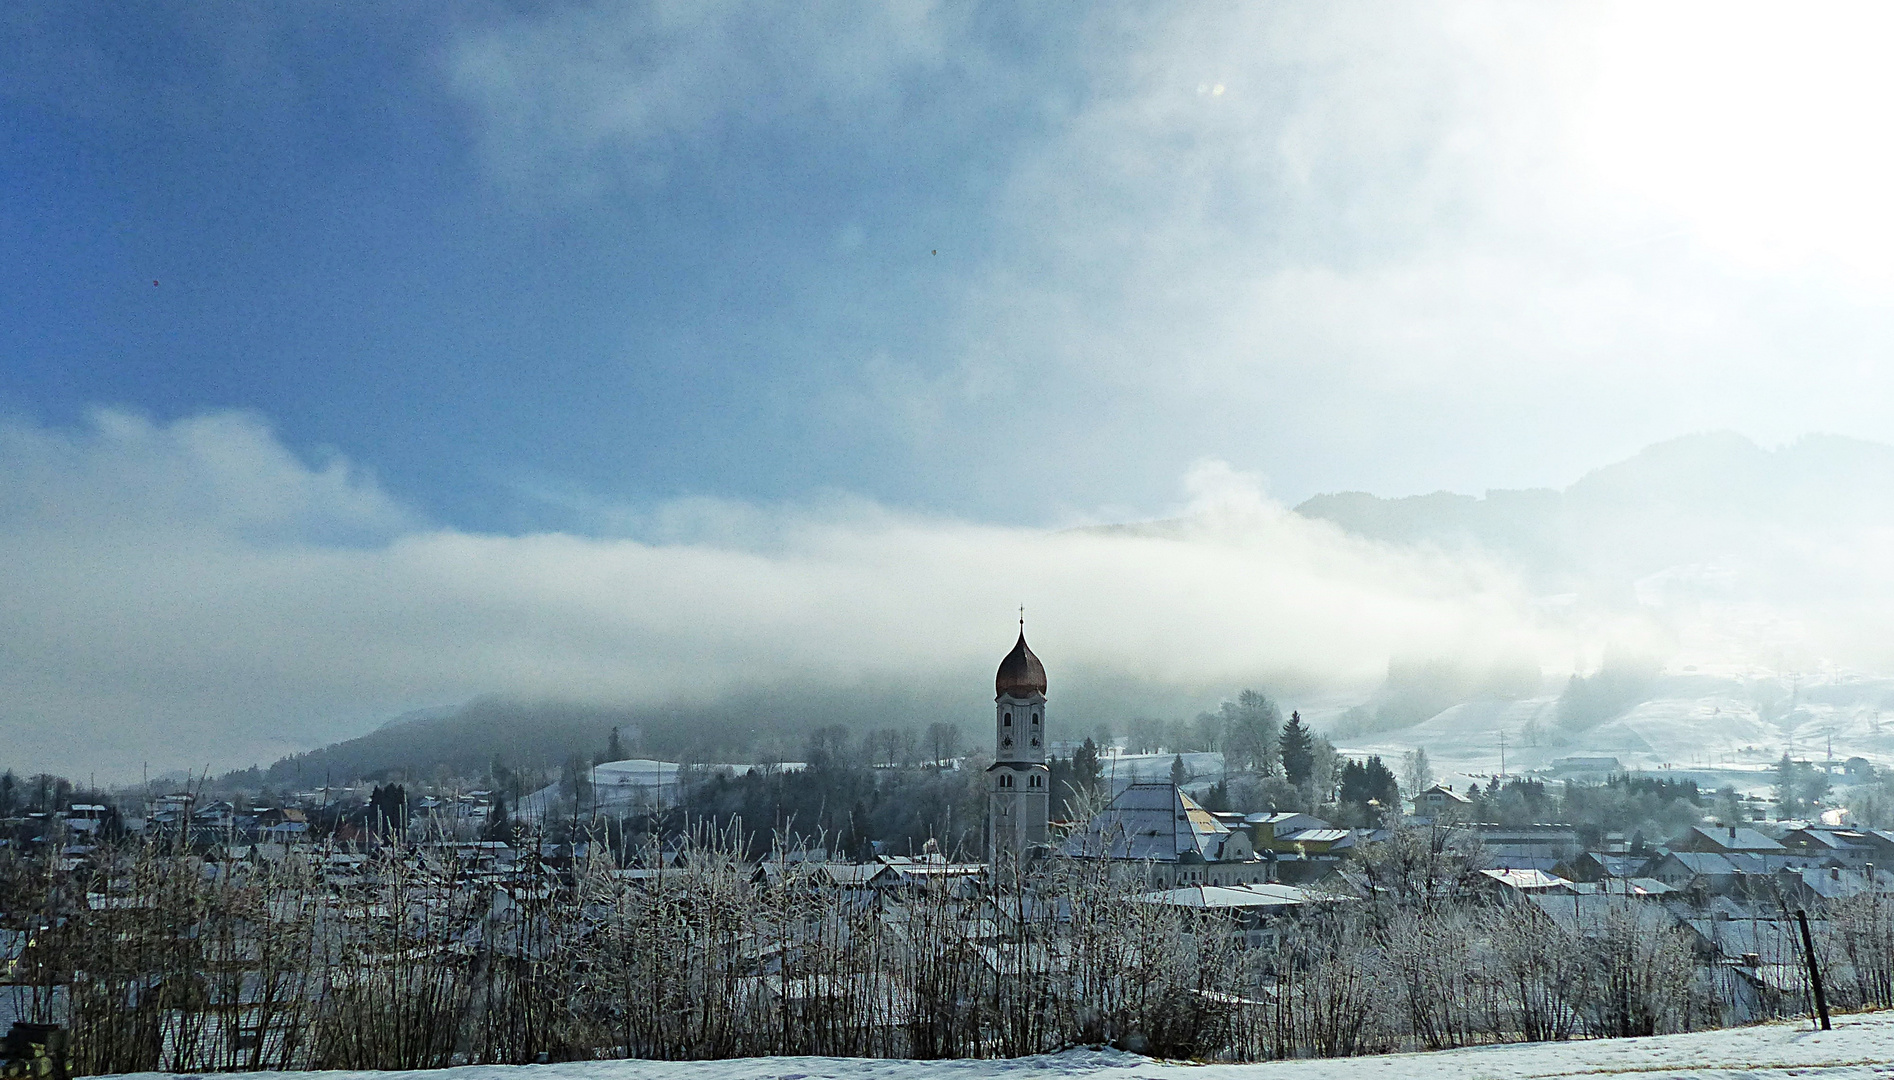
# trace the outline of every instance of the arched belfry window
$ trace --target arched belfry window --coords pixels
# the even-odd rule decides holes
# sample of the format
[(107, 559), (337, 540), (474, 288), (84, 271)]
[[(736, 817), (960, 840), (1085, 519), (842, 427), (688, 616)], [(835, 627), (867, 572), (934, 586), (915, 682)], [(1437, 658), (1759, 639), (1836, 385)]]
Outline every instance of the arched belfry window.
[(1041, 717), (1036, 711), (1032, 716), (1032, 723), (1036, 726), (1040, 723)]
[(1008, 727), (1012, 726), (1012, 716), (1010, 712), (1003, 713), (1003, 724)]

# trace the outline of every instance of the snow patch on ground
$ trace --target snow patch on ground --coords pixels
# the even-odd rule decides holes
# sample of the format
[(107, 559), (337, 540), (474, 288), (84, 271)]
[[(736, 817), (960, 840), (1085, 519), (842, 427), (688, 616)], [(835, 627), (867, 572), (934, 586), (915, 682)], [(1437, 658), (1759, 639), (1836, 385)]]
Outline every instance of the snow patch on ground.
[[(932, 1062), (831, 1058), (761, 1058), (699, 1062), (612, 1061), (533, 1066), (474, 1066), (435, 1071), (224, 1074), (227, 1080), (563, 1080), (1028, 1080), (1032, 1078), (1080, 1077), (1101, 1080), (1532, 1080), (1601, 1075), (1633, 1075), (1647, 1080), (1818, 1077), (1827, 1080), (1894, 1076), (1894, 1012), (1841, 1017), (1832, 1032), (1813, 1031), (1809, 1023), (1783, 1023), (1649, 1038), (1504, 1045), (1420, 1054), (1234, 1065), (1202, 1065), (1158, 1061), (1115, 1051), (1083, 1050), (1022, 1059)], [(134, 1074), (140, 1080), (170, 1080), (163, 1074)]]

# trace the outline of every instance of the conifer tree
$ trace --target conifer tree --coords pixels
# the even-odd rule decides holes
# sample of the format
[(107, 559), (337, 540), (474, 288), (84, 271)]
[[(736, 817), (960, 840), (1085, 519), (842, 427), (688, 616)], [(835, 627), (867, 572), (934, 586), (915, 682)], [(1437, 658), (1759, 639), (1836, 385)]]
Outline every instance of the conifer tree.
[(513, 824), (503, 795), (495, 792), (484, 832), (484, 840), (510, 842), (513, 838)]
[(1314, 750), (1312, 736), (1300, 720), (1299, 712), (1293, 712), (1284, 725), (1279, 739), (1280, 753), (1285, 775), (1290, 783), (1299, 787), (1308, 783), (1312, 775), (1314, 763)]
[(1095, 793), (1103, 777), (1096, 743), (1089, 736), (1075, 752), (1073, 758), (1073, 783), (1076, 788), (1088, 794)]

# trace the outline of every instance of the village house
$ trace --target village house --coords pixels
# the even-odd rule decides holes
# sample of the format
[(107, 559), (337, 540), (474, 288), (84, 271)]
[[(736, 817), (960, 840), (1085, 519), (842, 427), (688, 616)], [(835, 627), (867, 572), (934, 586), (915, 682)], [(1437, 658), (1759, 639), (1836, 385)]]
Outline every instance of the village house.
[(1649, 858), (1603, 852), (1584, 851), (1574, 856), (1561, 866), (1556, 869), (1570, 879), (1579, 882), (1594, 882), (1635, 877), (1640, 874)]
[(1783, 844), (1754, 829), (1732, 825), (1722, 826), (1708, 826), (1700, 825), (1688, 829), (1665, 845), (1673, 852), (1712, 853), (1722, 855), (1738, 854), (1772, 858), (1779, 861), (1789, 853)]
[(1894, 875), (1885, 870), (1828, 865), (1782, 868), (1775, 876), (1776, 889), (1786, 906), (1810, 908), (1818, 906), (1825, 901), (1854, 896), (1871, 890), (1881, 894), (1894, 895)]
[(1128, 868), (1149, 865), (1153, 886), (1250, 884), (1267, 881), (1273, 864), (1258, 858), (1247, 831), (1232, 830), (1175, 784), (1140, 783), (1129, 785), (1089, 822), (1066, 839), (1061, 850), (1071, 857), (1115, 860)]
[(1832, 864), (1860, 869), (1873, 864), (1878, 860), (1885, 864), (1889, 855), (1882, 853), (1891, 846), (1867, 831), (1811, 826), (1789, 830), (1780, 840), (1787, 856), (1798, 865), (1820, 867)]
[(1761, 856), (1736, 852), (1726, 854), (1711, 852), (1673, 850), (1658, 856), (1646, 871), (1646, 875), (1699, 899), (1714, 895), (1757, 895), (1768, 888), (1770, 869)]
[(1471, 807), (1471, 800), (1466, 796), (1453, 790), (1451, 785), (1436, 784), (1423, 790), (1412, 799), (1414, 817), (1432, 821), (1462, 819)]
[(1572, 882), (1540, 869), (1485, 869), (1479, 871), (1475, 883), (1490, 892), (1520, 895), (1553, 892), (1572, 892)]
[(1216, 914), (1225, 918), (1238, 945), (1251, 949), (1273, 947), (1279, 942), (1278, 918), (1308, 907), (1353, 902), (1355, 897), (1308, 888), (1272, 883), (1252, 883), (1239, 885), (1189, 885), (1155, 891), (1134, 898), (1134, 902)]

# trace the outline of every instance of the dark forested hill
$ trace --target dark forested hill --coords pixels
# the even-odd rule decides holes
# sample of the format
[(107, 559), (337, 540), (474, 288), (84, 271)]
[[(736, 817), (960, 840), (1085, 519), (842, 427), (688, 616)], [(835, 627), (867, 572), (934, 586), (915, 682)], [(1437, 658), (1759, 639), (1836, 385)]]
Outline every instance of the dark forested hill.
[(793, 761), (802, 753), (808, 732), (824, 725), (842, 724), (859, 733), (891, 726), (919, 732), (932, 722), (979, 715), (928, 699), (922, 692), (877, 688), (797, 689), (736, 693), (701, 703), (618, 707), (481, 699), (443, 715), (405, 717), (362, 736), (278, 761), (266, 771), (265, 781), (276, 786), (299, 787), (389, 776), (482, 776), (496, 762), (510, 769), (555, 768), (573, 756), (591, 757), (605, 750), (612, 727), (620, 727), (625, 754), (691, 762), (757, 761), (772, 756)]

